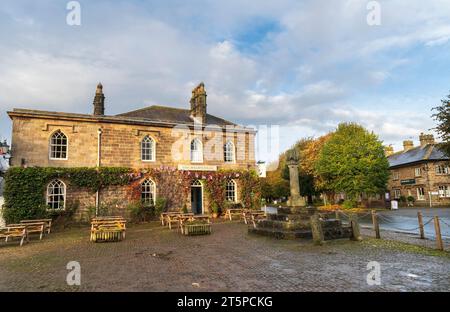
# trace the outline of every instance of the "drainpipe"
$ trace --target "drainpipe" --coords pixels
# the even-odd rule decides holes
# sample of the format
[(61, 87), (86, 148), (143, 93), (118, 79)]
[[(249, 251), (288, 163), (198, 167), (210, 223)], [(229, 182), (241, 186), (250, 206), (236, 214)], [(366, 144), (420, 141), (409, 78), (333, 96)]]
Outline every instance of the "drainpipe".
[[(97, 132), (98, 136), (98, 146), (97, 163), (97, 167), (98, 169), (101, 165), (101, 137), (102, 131), (100, 127)], [(96, 214), (95, 212), (96, 217), (98, 216), (99, 204), (99, 190), (97, 190), (96, 195)]]

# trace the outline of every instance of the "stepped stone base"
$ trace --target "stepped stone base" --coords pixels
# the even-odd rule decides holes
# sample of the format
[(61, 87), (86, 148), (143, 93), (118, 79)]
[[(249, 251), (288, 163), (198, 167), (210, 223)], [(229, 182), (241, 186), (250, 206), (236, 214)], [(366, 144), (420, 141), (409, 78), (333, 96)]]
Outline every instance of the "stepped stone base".
[[(257, 223), (255, 228), (249, 228), (249, 233), (272, 237), (280, 239), (312, 238), (311, 222), (310, 219), (314, 214), (318, 213), (316, 207), (284, 207), (277, 209), (277, 214), (269, 214), (266, 220), (262, 220)], [(352, 231), (351, 227), (342, 225), (341, 221), (336, 219), (322, 219), (320, 221), (325, 240), (344, 238), (352, 238)]]

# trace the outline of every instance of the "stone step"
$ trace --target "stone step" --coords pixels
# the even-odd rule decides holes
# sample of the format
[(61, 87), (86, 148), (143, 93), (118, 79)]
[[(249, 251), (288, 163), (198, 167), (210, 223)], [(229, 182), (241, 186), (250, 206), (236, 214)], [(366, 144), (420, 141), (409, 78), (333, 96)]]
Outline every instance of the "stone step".
[(278, 229), (268, 228), (250, 228), (249, 227), (248, 232), (252, 234), (256, 234), (275, 238), (280, 239), (288, 239), (307, 238), (311, 238), (312, 236), (311, 232), (312, 231), (308, 230), (286, 231)]
[(292, 231), (306, 229), (310, 229), (310, 221), (308, 220), (290, 221), (268, 220), (260, 220), (257, 225), (260, 229), (261, 228), (282, 229), (288, 231)]
[(277, 208), (278, 215), (279, 214), (299, 214), (312, 215), (317, 212), (317, 208), (313, 207), (279, 207), (281, 208)]

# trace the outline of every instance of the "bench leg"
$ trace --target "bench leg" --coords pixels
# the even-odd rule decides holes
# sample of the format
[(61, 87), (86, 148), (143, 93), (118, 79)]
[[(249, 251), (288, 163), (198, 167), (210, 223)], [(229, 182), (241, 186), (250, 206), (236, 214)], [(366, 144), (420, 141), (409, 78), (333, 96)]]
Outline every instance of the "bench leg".
[(21, 237), (20, 246), (22, 246), (25, 238), (25, 236), (23, 236)]

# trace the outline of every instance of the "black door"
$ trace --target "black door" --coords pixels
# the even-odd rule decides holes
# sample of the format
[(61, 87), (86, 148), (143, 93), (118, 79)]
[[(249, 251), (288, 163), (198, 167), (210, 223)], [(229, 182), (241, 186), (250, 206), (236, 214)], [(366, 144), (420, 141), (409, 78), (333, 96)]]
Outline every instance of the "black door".
[(201, 214), (202, 212), (202, 188), (200, 187), (191, 187), (191, 202), (192, 212), (195, 214)]

